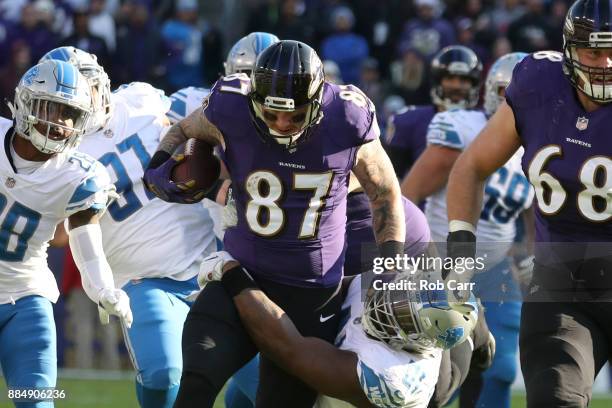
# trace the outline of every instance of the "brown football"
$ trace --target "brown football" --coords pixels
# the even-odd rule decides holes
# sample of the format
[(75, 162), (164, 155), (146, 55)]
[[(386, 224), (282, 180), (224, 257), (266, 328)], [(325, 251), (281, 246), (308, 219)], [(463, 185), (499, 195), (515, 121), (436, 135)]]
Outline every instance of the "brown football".
[(176, 183), (187, 183), (193, 180), (193, 185), (187, 191), (195, 201), (200, 201), (213, 185), (218, 178), (220, 173), (220, 160), (214, 155), (212, 147), (207, 143), (201, 140), (190, 138), (184, 145), (184, 152), (185, 158), (174, 167), (172, 171), (172, 180)]

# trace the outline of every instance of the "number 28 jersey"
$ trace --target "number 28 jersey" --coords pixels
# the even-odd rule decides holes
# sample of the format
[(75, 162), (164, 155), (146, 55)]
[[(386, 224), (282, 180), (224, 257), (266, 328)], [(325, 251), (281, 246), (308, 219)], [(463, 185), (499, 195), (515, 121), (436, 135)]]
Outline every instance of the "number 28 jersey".
[(48, 242), (53, 238), (57, 224), (74, 213), (91, 208), (98, 211), (105, 210), (108, 199), (108, 192), (114, 188), (104, 167), (90, 156), (78, 152), (68, 151), (55, 155), (28, 174), (17, 173), (13, 163), (11, 141), (13, 136), (12, 121), (0, 117), (0, 304), (13, 302), (25, 296), (34, 295), (43, 296), (53, 302), (57, 300), (59, 293), (55, 279), (47, 264), (47, 254)]
[(536, 223), (536, 239), (541, 242), (603, 242), (612, 240), (612, 142), (609, 135), (612, 124), (612, 105), (604, 105), (592, 112), (586, 112), (578, 101), (574, 89), (562, 71), (562, 54), (551, 51), (540, 51), (527, 57), (517, 65), (513, 73), (512, 81), (506, 92), (506, 99), (513, 111), (518, 132), (525, 150), (522, 162), (524, 171), (534, 188), (537, 200)]
[(355, 87), (324, 84), (322, 102), (323, 120), (311, 129), (308, 139), (300, 141), (296, 149), (289, 150), (273, 141), (264, 141), (257, 132), (250, 116), (248, 93), (251, 85), (246, 76), (239, 74), (219, 79), (203, 108), (203, 113), (223, 134), (225, 142), (224, 159), (231, 176), (238, 217), (237, 227), (227, 229), (224, 239), (225, 248), (256, 276), (295, 286), (333, 286), (339, 282), (342, 272), (346, 219), (346, 200), (349, 172), (353, 168), (358, 147), (380, 136), (373, 105), (365, 95)]

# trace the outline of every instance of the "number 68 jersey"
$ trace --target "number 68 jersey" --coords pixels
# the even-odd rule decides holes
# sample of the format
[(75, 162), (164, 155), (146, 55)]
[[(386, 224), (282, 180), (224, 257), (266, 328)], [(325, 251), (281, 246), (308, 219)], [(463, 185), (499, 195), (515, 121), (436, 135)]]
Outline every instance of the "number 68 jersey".
[(225, 144), (224, 160), (231, 176), (238, 217), (237, 226), (227, 229), (224, 239), (225, 249), (255, 276), (294, 286), (333, 286), (338, 283), (342, 274), (346, 220), (346, 200), (349, 174), (354, 165), (357, 151), (360, 146), (377, 138), (380, 133), (376, 122), (374, 108), (368, 98), (355, 87), (324, 84), (322, 102), (323, 119), (313, 127), (306, 140), (300, 140), (295, 148), (289, 149), (273, 141), (265, 141), (256, 130), (250, 115), (248, 94), (250, 89), (248, 77), (239, 74), (221, 78), (213, 88), (203, 106), (203, 114), (223, 133)]
[(13, 158), (15, 154), (11, 144), (12, 137), (21, 137), (13, 134), (12, 121), (0, 117), (0, 135), (3, 143), (0, 155), (0, 304), (11, 303), (25, 296), (34, 295), (44, 296), (54, 303), (60, 295), (55, 279), (47, 264), (47, 253), (48, 243), (54, 236), (56, 225), (74, 213), (90, 208), (101, 211), (105, 209), (108, 199), (108, 191), (114, 190), (108, 174), (102, 165), (87, 155), (72, 151), (61, 153), (53, 156), (31, 172), (17, 173)]
[(529, 56), (519, 63), (513, 72), (512, 81), (506, 92), (506, 99), (514, 114), (517, 130), (525, 150), (522, 162), (524, 171), (534, 188), (537, 201), (536, 222), (536, 239), (541, 242), (612, 242), (612, 140), (609, 135), (612, 124), (612, 105), (603, 105), (593, 112), (586, 112), (578, 101), (575, 90), (562, 70), (562, 54), (551, 51), (540, 51)]

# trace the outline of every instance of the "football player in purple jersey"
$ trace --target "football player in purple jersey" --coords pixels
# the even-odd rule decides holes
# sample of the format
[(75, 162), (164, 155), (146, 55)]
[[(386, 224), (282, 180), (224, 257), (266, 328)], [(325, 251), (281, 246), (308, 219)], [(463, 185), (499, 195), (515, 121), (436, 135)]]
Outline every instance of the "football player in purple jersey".
[(384, 139), (385, 149), (390, 157), (398, 177), (402, 179), (424, 150), (427, 144), (426, 139), (427, 127), (436, 113), (452, 109), (469, 109), (475, 107), (478, 102), (482, 75), (482, 64), (474, 52), (467, 47), (456, 45), (446, 47), (437, 53), (431, 64), (431, 74), (432, 82), (431, 95), (432, 105), (409, 106), (389, 118), (388, 124)]
[[(272, 45), (259, 55), (251, 80), (241, 74), (221, 78), (213, 88), (203, 107), (170, 129), (162, 141), (145, 174), (145, 182), (163, 199), (181, 201), (189, 193), (169, 180), (169, 173), (176, 162), (170, 157), (175, 148), (188, 137), (200, 138), (212, 145), (223, 145), (226, 163), (231, 177), (238, 218), (237, 225), (227, 230), (224, 239), (225, 249), (249, 271), (271, 299), (285, 310), (302, 334), (317, 337), (332, 342), (336, 334), (341, 301), (337, 293), (342, 274), (348, 181), (352, 170), (369, 197), (373, 211), (373, 223), (382, 256), (393, 257), (403, 253), (405, 233), (404, 215), (398, 183), (391, 164), (378, 139), (379, 133), (374, 106), (357, 87), (332, 85), (323, 81), (322, 62), (311, 47), (296, 41), (282, 41)], [(242, 326), (235, 309), (221, 286), (213, 283), (205, 287), (188, 316), (183, 333), (184, 370), (176, 407), (211, 406), (227, 378), (254, 356), (257, 350)], [(317, 394), (300, 380), (288, 375), (268, 359), (262, 357), (257, 404), (265, 406), (311, 407)]]
[(448, 188), (449, 252), (452, 257), (470, 257), (474, 255), (475, 227), (481, 208), (482, 189), (487, 177), (494, 172), (522, 146), (525, 150), (521, 164), (536, 192), (536, 244), (533, 277), (524, 298), (519, 339), (522, 370), (526, 386), (528, 407), (587, 407), (590, 401), (594, 378), (607, 360), (612, 342), (612, 302), (612, 257), (609, 250), (612, 237), (612, 143), (608, 136), (612, 121), (612, 0), (578, 0), (568, 10), (563, 31), (563, 53), (544, 51), (533, 53), (517, 64), (505, 100), (476, 139), (458, 159), (451, 174)]

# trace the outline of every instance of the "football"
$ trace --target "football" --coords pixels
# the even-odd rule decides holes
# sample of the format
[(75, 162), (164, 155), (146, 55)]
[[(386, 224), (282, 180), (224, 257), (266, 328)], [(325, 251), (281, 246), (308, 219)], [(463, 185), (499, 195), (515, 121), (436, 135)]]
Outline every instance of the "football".
[(210, 189), (218, 178), (220, 173), (220, 161), (214, 154), (211, 146), (205, 142), (197, 139), (190, 138), (183, 146), (184, 159), (173, 168), (171, 179), (176, 183), (186, 184), (189, 188), (186, 192), (190, 194), (194, 202), (201, 201), (205, 195)]

